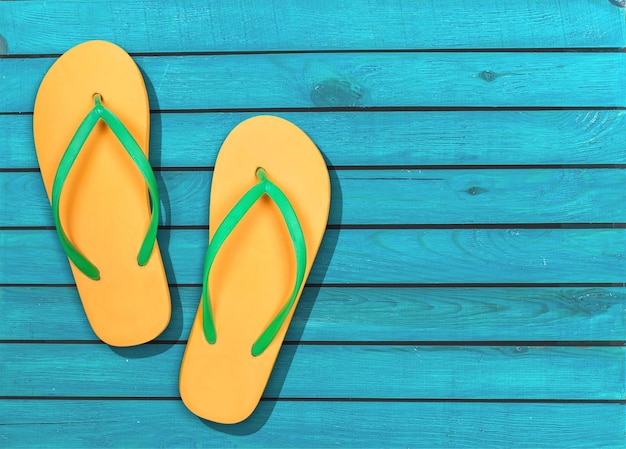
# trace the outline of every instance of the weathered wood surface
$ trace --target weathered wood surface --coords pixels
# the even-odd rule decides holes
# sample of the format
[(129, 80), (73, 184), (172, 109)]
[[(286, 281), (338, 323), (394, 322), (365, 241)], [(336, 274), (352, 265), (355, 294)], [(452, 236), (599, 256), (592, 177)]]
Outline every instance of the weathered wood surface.
[(483, 448), (594, 448), (601, 447), (624, 448), (624, 405), (593, 403), (547, 403), (394, 401), (390, 402), (348, 401), (262, 401), (257, 411), (249, 420), (238, 426), (225, 426), (203, 421), (188, 412), (179, 400), (137, 400), (131, 398), (118, 400), (54, 400), (22, 399), (4, 402), (3, 425), (0, 436), (7, 447), (147, 447), (187, 448), (192, 447), (301, 447), (312, 448), (341, 446), (360, 448), (366, 447)]
[[(330, 225), (478, 224), (553, 223), (626, 223), (626, 174), (624, 169), (566, 169), (506, 170), (502, 169), (474, 170), (426, 170), (413, 168), (388, 170), (339, 170), (331, 172), (331, 187), (332, 191)], [(156, 174), (163, 202), (160, 224), (170, 226), (208, 226), (209, 202), (207, 195), (211, 185), (212, 171), (163, 171)], [(0, 194), (6, 198), (0, 206), (0, 227), (13, 226), (53, 226), (49, 203), (38, 172), (21, 173), (3, 173), (0, 177)]]
[(326, 50), (427, 49), (449, 48), (462, 50), (470, 48), (609, 48), (622, 47), (626, 36), (623, 25), (624, 14), (617, 1), (602, 0), (588, 1), (518, 2), (511, 4), (490, 1), (473, 4), (460, 2), (452, 8), (445, 2), (413, 2), (409, 0), (345, 2), (330, 0), (321, 4), (317, 1), (256, 3), (252, 2), (220, 0), (207, 3), (185, 0), (172, 3), (156, 0), (116, 3), (105, 0), (82, 2), (78, 0), (60, 2), (30, 1), (3, 2), (0, 6), (0, 29), (3, 36), (3, 52), (10, 54), (62, 53), (68, 48), (85, 40), (97, 38), (118, 42), (130, 52), (157, 52)]
[[(286, 338), (290, 342), (395, 342), (419, 345), (423, 342), (492, 342), (528, 344), (534, 342), (607, 342), (620, 342), (626, 333), (626, 289), (622, 287), (543, 287), (474, 287), (470, 286), (436, 287), (393, 287), (385, 285), (362, 287), (306, 287), (296, 310)], [(59, 286), (33, 286), (29, 287), (0, 287), (0, 316), (5, 317), (0, 332), (0, 341), (64, 342), (79, 341), (95, 341), (96, 337), (84, 322), (85, 316), (75, 288)], [(158, 340), (166, 342), (184, 342), (188, 336), (199, 302), (201, 287), (181, 287), (171, 287), (173, 309), (171, 323)]]
[[(624, 106), (626, 86), (622, 81), (626, 70), (626, 53), (571, 52), (551, 53), (541, 52), (505, 53), (483, 52), (457, 53), (444, 52), (424, 53), (398, 52), (360, 53), (312, 53), (172, 56), (142, 56), (134, 58), (144, 74), (152, 109), (158, 110), (244, 110), (332, 108), (342, 107), (359, 108), (452, 107), (607, 107)], [(55, 58), (0, 58), (4, 75), (0, 80), (0, 91), (14, 94), (0, 96), (0, 112), (31, 112), (38, 85)]]
[[(387, 345), (352, 345), (338, 344), (284, 345), (276, 364), (276, 371), (263, 394), (270, 398), (337, 398), (465, 399), (608, 400), (622, 400), (626, 371), (625, 348), (621, 347), (438, 346)], [(4, 383), (3, 396), (53, 396), (122, 397), (130, 394), (134, 397), (178, 397), (178, 372), (185, 345), (149, 344), (131, 348), (111, 348), (101, 343), (85, 344), (49, 344), (9, 343), (0, 345), (0, 357), (4, 362), (0, 372)], [(138, 380), (129, 386), (129, 379)]]
[[(277, 114), (300, 126), (319, 146), (327, 161), (332, 167), (388, 167), (439, 166), (444, 167), (472, 166), (549, 165), (553, 166), (626, 164), (626, 154), (623, 150), (624, 140), (620, 130), (626, 129), (626, 110), (537, 111), (517, 111), (369, 112), (365, 110), (358, 112), (302, 112)], [(222, 142), (233, 127), (255, 113), (156, 113), (151, 116), (150, 158), (156, 170), (177, 167), (208, 168), (213, 165)], [(0, 169), (31, 169), (37, 166), (32, 137), (32, 117), (28, 115), (0, 115), (0, 126), (6, 143), (0, 163)]]
[[(544, 447), (624, 447), (626, 443), (626, 294), (626, 161), (625, 8), (614, 0), (501, 3), (390, 2), (319, 2), (177, 1), (95, 2), (0, 1), (0, 317), (0, 447)], [(262, 113), (278, 114), (300, 126), (317, 144), (329, 165), (333, 192), (329, 227), (260, 407), (247, 422), (234, 426), (219, 426), (192, 416), (179, 401), (176, 375), (199, 298), (202, 260), (206, 248), (210, 182), (217, 151), (229, 131), (243, 119)], [(56, 234), (37, 166), (31, 131), (33, 100), (42, 76), (58, 55), (77, 43), (95, 38), (115, 41), (133, 55), (146, 79), (152, 112), (150, 159), (157, 172), (163, 211), (159, 240), (172, 293), (172, 322), (157, 341), (136, 348), (114, 349), (99, 342), (89, 328)]]
[[(372, 283), (376, 284), (521, 283), (622, 283), (626, 273), (623, 248), (626, 244), (626, 228), (614, 229), (331, 229), (327, 230), (308, 280), (312, 284), (355, 284)], [(74, 282), (70, 269), (59, 269), (68, 263), (54, 230), (0, 230), (0, 252), (13, 255), (0, 260), (0, 284), (66, 284)], [(164, 263), (170, 283), (181, 284), (196, 284), (200, 282), (208, 238), (208, 230), (177, 229), (159, 232), (159, 241), (164, 253)]]

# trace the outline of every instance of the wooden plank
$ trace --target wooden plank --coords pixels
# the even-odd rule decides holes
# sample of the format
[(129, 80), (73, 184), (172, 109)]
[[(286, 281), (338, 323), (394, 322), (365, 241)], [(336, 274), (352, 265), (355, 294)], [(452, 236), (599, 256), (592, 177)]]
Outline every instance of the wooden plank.
[[(623, 283), (626, 273), (623, 248), (626, 244), (626, 229), (444, 229), (426, 230), (352, 229), (334, 230), (327, 230), (308, 281), (310, 283), (342, 284), (363, 283), (566, 283)], [(0, 230), (0, 284), (61, 284), (74, 283), (66, 258), (54, 230)], [(174, 284), (199, 284), (209, 233), (204, 230), (174, 230), (159, 232), (159, 240), (169, 281)]]
[[(459, 53), (393, 53), (264, 54), (137, 57), (136, 61), (144, 73), (152, 108), (157, 110), (302, 108), (437, 107), (626, 107), (626, 85), (621, 82), (626, 74), (626, 54), (570, 52), (560, 53), (503, 53), (481, 52)], [(2, 60), (4, 76), (0, 78), (0, 91), (13, 94), (0, 96), (0, 112), (32, 112), (37, 87), (55, 58), (11, 58)]]
[(591, 447), (624, 448), (624, 404), (601, 404), (410, 402), (365, 403), (361, 402), (307, 402), (263, 401), (251, 418), (240, 424), (227, 426), (204, 421), (191, 414), (179, 400), (132, 401), (82, 400), (12, 400), (0, 402), (0, 440), (8, 447), (46, 447), (55, 446), (88, 448), (105, 447), (159, 447), (182, 448), (195, 447), (308, 447), (313, 448), (338, 446), (353, 448), (397, 447), (428, 448), (587, 448)]
[[(331, 206), (329, 220), (330, 225), (379, 224), (569, 223), (626, 223), (626, 215), (626, 169), (477, 170), (396, 170), (383, 171), (343, 170), (331, 172)], [(209, 208), (209, 194), (213, 172), (203, 171), (156, 172), (162, 204), (161, 224), (171, 226), (208, 226)], [(54, 226), (51, 210), (39, 173), (0, 173), (0, 197), (5, 199), (0, 203), (0, 227), (13, 226)]]
[[(609, 1), (597, 2), (573, 1), (542, 4), (522, 2), (504, 6), (488, 2), (474, 5), (460, 3), (451, 11), (441, 2), (414, 2), (397, 0), (383, 3), (369, 1), (349, 4), (335, 0), (328, 0), (321, 9), (316, 2), (265, 2), (263, 6), (245, 1), (217, 1), (202, 5), (189, 0), (165, 4), (156, 0), (116, 3), (102, 0), (86, 3), (76, 0), (61, 2), (29, 1), (0, 3), (0, 29), (4, 34), (3, 53), (59, 53), (82, 41), (97, 38), (115, 41), (131, 52), (311, 50), (360, 49), (468, 48), (623, 47), (625, 40), (622, 11)], [(66, 32), (50, 34), (49, 29), (60, 29)]]
[[(626, 291), (625, 287), (607, 288), (478, 288), (433, 288), (305, 287), (285, 340), (293, 342), (329, 341), (340, 342), (376, 341), (413, 342), (509, 341), (513, 342), (536, 341), (621, 341), (626, 337)], [(87, 322), (76, 289), (72, 287), (0, 287), (0, 315), (3, 319), (0, 335), (1, 341), (97, 340)], [(157, 340), (183, 342), (187, 339), (200, 299), (200, 287), (171, 287), (172, 316), (168, 327)]]
[[(553, 110), (548, 111), (379, 112), (285, 113), (278, 114), (299, 126), (308, 134), (322, 151), (328, 163), (334, 166), (494, 165), (573, 164), (626, 164), (626, 154), (623, 150), (623, 131), (626, 127), (626, 110), (591, 110), (571, 111)], [(223, 140), (231, 129), (255, 113), (153, 113), (151, 117), (150, 155), (153, 167), (212, 167)], [(0, 115), (0, 140), (5, 143), (0, 169), (38, 167), (32, 135), (32, 115)]]
[[(624, 398), (626, 356), (624, 347), (499, 346), (495, 347), (473, 346), (313, 345), (283, 345), (264, 395), (270, 398), (321, 398), (500, 399), (620, 400)], [(178, 397), (178, 375), (185, 345), (149, 344), (128, 348), (112, 348), (102, 343), (86, 344), (49, 344), (3, 343), (0, 347), (0, 359), (4, 361), (0, 371), (3, 381), (3, 396), (60, 396), (119, 397), (129, 395), (136, 397)]]

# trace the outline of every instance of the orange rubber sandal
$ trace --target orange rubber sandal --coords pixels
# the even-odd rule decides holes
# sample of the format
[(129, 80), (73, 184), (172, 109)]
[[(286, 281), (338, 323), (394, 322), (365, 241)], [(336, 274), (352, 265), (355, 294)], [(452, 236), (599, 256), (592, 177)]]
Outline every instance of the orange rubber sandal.
[(34, 108), (33, 128), (37, 155), (45, 187), (52, 206), (55, 224), (62, 246), (68, 256), (78, 291), (91, 327), (101, 340), (113, 346), (132, 346), (152, 340), (162, 332), (169, 322), (171, 306), (167, 281), (156, 238), (158, 224), (159, 204), (156, 180), (148, 161), (149, 109), (147, 93), (141, 73), (129, 55), (114, 44), (102, 41), (90, 41), (72, 48), (58, 59), (47, 72), (39, 88)]
[(330, 202), (330, 183), (327, 167), (321, 154), (312, 141), (296, 126), (278, 117), (262, 116), (245, 120), (229, 134), (218, 155), (212, 181), (209, 228), (210, 242), (205, 261), (203, 295), (188, 341), (180, 372), (180, 391), (183, 402), (197, 416), (220, 423), (237, 423), (247, 418), (256, 407), (266, 386), (293, 313), (321, 242), (326, 227)]

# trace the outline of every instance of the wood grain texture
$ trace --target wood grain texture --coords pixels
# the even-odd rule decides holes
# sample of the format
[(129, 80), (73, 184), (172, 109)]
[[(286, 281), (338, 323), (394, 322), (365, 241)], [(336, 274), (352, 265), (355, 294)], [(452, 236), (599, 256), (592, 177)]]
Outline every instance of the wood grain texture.
[[(156, 110), (301, 108), (436, 107), (626, 107), (626, 85), (621, 82), (626, 74), (626, 54), (570, 52), (560, 53), (409, 53), (323, 53), (168, 56), (134, 58), (146, 79), (151, 107)], [(32, 112), (35, 95), (42, 78), (55, 59), (51, 58), (0, 58), (1, 69), (6, 75), (0, 78), (0, 91), (13, 94), (0, 96), (0, 112)]]
[[(308, 283), (435, 283), (439, 284), (454, 283), (623, 283), (626, 273), (623, 248), (626, 244), (626, 229), (558, 229), (398, 230), (327, 230), (315, 263), (308, 279)], [(63, 284), (74, 282), (55, 230), (31, 231), (1, 230), (0, 238), (0, 284)], [(209, 233), (204, 230), (172, 230), (158, 233), (169, 283), (177, 284), (199, 284)]]
[[(374, 341), (383, 342), (416, 342), (509, 341), (513, 342), (536, 341), (621, 341), (626, 337), (626, 288), (483, 288), (479, 287), (451, 288), (431, 288), (305, 287), (285, 340), (293, 342), (329, 341), (342, 342)], [(72, 287), (0, 287), (0, 315), (3, 319), (0, 335), (2, 341), (47, 341), (97, 340), (87, 323), (76, 289)], [(199, 303), (201, 291), (200, 287), (172, 287), (171, 291), (172, 303), (172, 317), (168, 327), (158, 341), (186, 342)]]
[[(522, 170), (395, 170), (340, 170), (331, 172), (331, 204), (329, 225), (398, 224), (553, 223), (626, 223), (626, 174), (624, 169)], [(156, 173), (162, 205), (159, 224), (171, 226), (208, 226), (209, 200), (212, 171), (165, 171)], [(5, 198), (0, 204), (0, 227), (13, 226), (54, 226), (51, 210), (39, 172), (12, 173), (0, 173), (0, 197)]]
[[(371, 112), (344, 112), (322, 113), (317, 112), (277, 113), (282, 117), (293, 122), (307, 133), (321, 150), (331, 166), (384, 166), (511, 165), (626, 164), (622, 132), (626, 127), (626, 111), (616, 110), (547, 111)], [(152, 113), (151, 118), (150, 159), (153, 167), (212, 167), (221, 144), (232, 128), (256, 113)], [(32, 134), (32, 115), (0, 115), (0, 141), (5, 143), (0, 169), (37, 167)]]
[[(9, 54), (32, 53), (59, 53), (84, 40), (99, 38), (116, 42), (132, 52), (302, 50), (451, 48), (622, 47), (625, 41), (622, 10), (608, 1), (557, 1), (546, 4), (519, 2), (505, 7), (489, 2), (477, 5), (456, 4), (453, 15), (442, 2), (416, 2), (397, 0), (386, 2), (366, 1), (349, 4), (335, 0), (326, 1), (323, 7), (312, 1), (292, 3), (266, 2), (262, 5), (245, 1), (217, 1), (202, 5), (190, 0), (165, 3), (156, 0), (116, 3), (102, 0), (86, 3), (75, 0), (62, 2), (28, 1), (0, 3), (0, 28), (6, 42), (4, 52)], [(61, 29), (63, 33), (50, 34), (49, 29)]]
[[(405, 346), (287, 345), (282, 348), (264, 394), (271, 398), (352, 398), (501, 399), (622, 400), (624, 395), (626, 357), (624, 347), (540, 347), (518, 346), (488, 347), (440, 346)], [(160, 345), (150, 344), (129, 348), (112, 348), (101, 343), (89, 344), (46, 344), (0, 343), (0, 358), (4, 361), (0, 371), (3, 381), (2, 396), (72, 396), (117, 397), (130, 395), (134, 397), (178, 397), (178, 375), (185, 345)], [(130, 379), (142, 379), (134, 383)]]
[[(0, 447), (222, 447), (623, 448), (626, 444), (626, 262), (626, 214), (624, 130), (626, 126), (626, 9), (615, 0), (557, 0), (550, 2), (413, 2), (406, 0), (255, 2), (247, 0), (95, 2), (26, 0), (0, 2), (0, 314)], [(264, 113), (280, 115), (302, 128), (321, 150), (331, 168), (333, 199), (328, 230), (261, 405), (249, 420), (233, 427), (213, 424), (193, 416), (178, 399), (177, 376), (186, 340), (199, 299), (212, 169), (219, 147), (230, 130), (245, 118)], [(151, 164), (156, 168), (163, 205), (159, 240), (172, 290), (172, 321), (158, 341), (135, 348), (113, 349), (98, 341), (88, 326), (69, 269), (50, 220), (50, 209), (41, 185), (32, 138), (32, 108), (39, 83), (57, 56), (76, 44), (91, 38), (112, 40), (130, 52), (144, 73), (151, 105)]]
[(249, 420), (233, 427), (209, 423), (194, 416), (177, 400), (132, 401), (82, 400), (13, 400), (0, 403), (4, 424), (0, 429), (0, 440), (8, 447), (76, 447), (93, 448), (106, 446), (135, 448), (152, 447), (186, 448), (193, 447), (302, 447), (313, 448), (337, 446), (355, 448), (400, 447), (454, 448), (587, 448), (592, 447), (623, 448), (625, 420), (624, 404), (571, 404), (566, 407), (558, 404), (433, 402), (408, 403), (316, 402), (308, 403), (263, 401)]

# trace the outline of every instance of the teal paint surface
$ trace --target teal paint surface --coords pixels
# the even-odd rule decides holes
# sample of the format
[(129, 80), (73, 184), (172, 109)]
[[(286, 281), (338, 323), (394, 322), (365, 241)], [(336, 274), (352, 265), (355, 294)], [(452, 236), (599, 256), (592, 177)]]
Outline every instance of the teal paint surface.
[[(276, 364), (276, 373), (267, 386), (264, 395), (270, 398), (326, 398), (499, 399), (620, 400), (625, 378), (626, 349), (622, 347), (549, 347), (510, 346), (496, 347), (431, 346), (365, 345), (313, 345), (284, 345)], [(72, 396), (121, 397), (129, 394), (128, 379), (142, 379), (132, 386), (132, 397), (178, 397), (178, 373), (185, 345), (149, 344), (131, 348), (111, 348), (103, 344), (49, 344), (42, 346), (30, 344), (0, 344), (0, 356), (6, 364), (3, 370), (3, 393), (10, 396)], [(384, 382), (381, 376), (381, 367), (384, 367)]]
[[(306, 447), (529, 448), (624, 447), (626, 385), (625, 200), (626, 60), (626, 10), (608, 0), (501, 3), (377, 1), (347, 2), (143, 1), (115, 3), (109, 0), (49, 2), (0, 2), (0, 314), (0, 447)], [(178, 399), (177, 378), (185, 343), (199, 300), (202, 257), (206, 249), (210, 182), (217, 151), (229, 131), (244, 118), (268, 112), (295, 122), (314, 140), (330, 166), (333, 193), (329, 228), (261, 404), (249, 420), (236, 426), (218, 426), (191, 415)], [(172, 322), (157, 341), (137, 348), (113, 349), (97, 341), (86, 321), (65, 257), (56, 238), (33, 147), (31, 114), (38, 83), (57, 55), (85, 39), (110, 39), (131, 52), (145, 75), (152, 110), (150, 160), (156, 169), (164, 212), (158, 237), (172, 289)]]
[[(157, 0), (115, 3), (105, 0), (92, 1), (87, 4), (78, 0), (51, 3), (40, 1), (3, 2), (0, 8), (0, 24), (10, 53), (59, 53), (84, 40), (98, 38), (115, 41), (131, 52), (238, 51), (345, 49), (483, 48), (621, 47), (626, 35), (623, 28), (623, 11), (608, 1), (556, 1), (548, 3), (522, 2), (504, 6), (497, 4), (455, 4), (452, 10), (448, 4), (438, 2), (414, 2), (403, 0), (384, 2), (356, 2), (347, 4), (338, 0), (326, 1), (323, 6), (313, 0), (296, 4), (273, 2), (261, 5), (242, 1), (219, 0), (209, 4), (188, 0), (165, 4)], [(50, 29), (65, 30), (69, 32), (49, 34)]]
[[(612, 341), (621, 340), (626, 332), (626, 289), (622, 287), (611, 288), (483, 287), (347, 287), (305, 287), (286, 337), (290, 342), (362, 342), (414, 342), (506, 341)], [(0, 315), (4, 317), (4, 324), (0, 329), (0, 341), (65, 341), (70, 334), (74, 340), (96, 340), (95, 334), (84, 324), (85, 316), (75, 287), (0, 287)], [(185, 342), (197, 310), (200, 296), (200, 287), (171, 287), (173, 309), (170, 325), (156, 340), (170, 342)], [(40, 324), (41, 316), (46, 316), (46, 325)]]
[(315, 448), (339, 445), (352, 448), (375, 447), (478, 448), (587, 448), (592, 447), (623, 448), (624, 405), (588, 403), (562, 405), (549, 403), (385, 402), (374, 404), (360, 401), (336, 402), (263, 401), (249, 421), (235, 427), (206, 423), (189, 413), (179, 400), (132, 401), (80, 400), (21, 400), (1, 403), (0, 407), (5, 423), (2, 430), (5, 443), (10, 447), (83, 446), (100, 447), (104, 444), (114, 447), (137, 447), (154, 446), (187, 448), (192, 447), (298, 447)]
[[(519, 223), (562, 223), (579, 222), (601, 223), (626, 222), (626, 189), (621, 188), (626, 182), (626, 171), (622, 169), (539, 169), (513, 170), (494, 169), (482, 170), (425, 170), (412, 168), (391, 170), (338, 170), (330, 173), (331, 188), (336, 194), (331, 200), (330, 225), (409, 224), (448, 224)], [(156, 174), (160, 192), (165, 192), (170, 200), (163, 204), (159, 224), (169, 226), (208, 226), (209, 204), (207, 193), (211, 188), (212, 172), (208, 171), (163, 171)], [(0, 226), (53, 226), (50, 208), (39, 173), (0, 173), (0, 196), (7, 198), (0, 206)]]
[[(626, 245), (626, 229), (510, 229), (361, 229), (327, 230), (307, 282), (332, 284), (371, 283), (438, 283), (621, 283), (624, 275), (624, 257), (622, 248)], [(66, 259), (54, 230), (0, 230), (0, 252), (13, 256), (0, 261), (0, 283), (13, 284), (65, 284), (74, 282)], [(166, 249), (165, 267), (170, 284), (193, 284), (199, 282), (208, 234), (207, 230), (176, 229), (158, 232), (159, 245)]]
[[(359, 112), (305, 112), (276, 114), (297, 124), (314, 140), (332, 166), (444, 166), (570, 164), (626, 164), (626, 154), (623, 150), (622, 129), (626, 128), (626, 111), (617, 110), (545, 111), (519, 111), (369, 112), (365, 109)], [(233, 127), (255, 113), (155, 113), (151, 115), (150, 160), (154, 167), (212, 167), (222, 142)], [(30, 168), (38, 166), (32, 143), (31, 116), (0, 115), (0, 129), (4, 130), (7, 144), (0, 162), (0, 168)]]
[[(555, 53), (548, 52), (510, 53), (478, 52), (463, 53), (449, 52), (433, 53), (385, 52), (379, 53), (318, 53), (168, 56), (140, 56), (135, 59), (150, 87), (148, 91), (151, 107), (158, 110), (304, 108), (351, 107), (466, 107), (518, 106), (568, 107), (624, 106), (626, 87), (621, 81), (626, 73), (626, 55), (618, 52), (596, 53), (575, 52)], [(0, 97), (0, 112), (31, 112), (38, 85), (54, 58), (10, 58), (2, 60), (3, 72), (8, 74), (0, 79), (0, 91), (15, 94)]]

